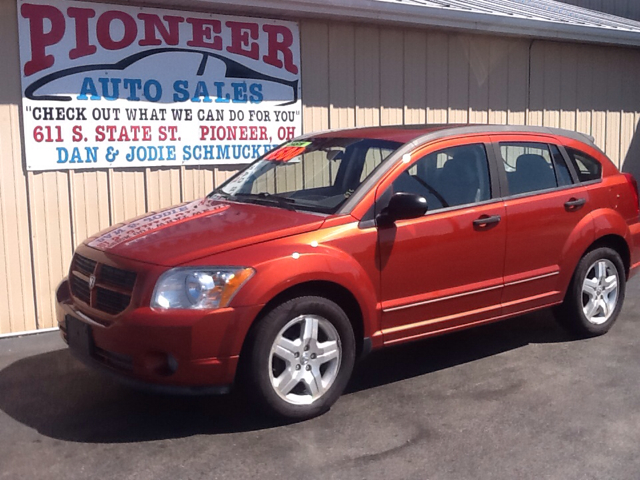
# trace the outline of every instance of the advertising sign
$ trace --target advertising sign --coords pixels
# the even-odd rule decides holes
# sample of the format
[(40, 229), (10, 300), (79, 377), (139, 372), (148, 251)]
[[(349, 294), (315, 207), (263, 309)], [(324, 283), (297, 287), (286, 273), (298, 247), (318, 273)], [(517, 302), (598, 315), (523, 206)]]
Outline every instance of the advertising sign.
[(35, 171), (73, 169), (128, 168), (192, 165), (238, 164), (247, 163), (279, 144), (301, 134), (300, 61), (299, 34), (297, 24), (291, 22), (92, 3), (49, 0), (19, 0), (18, 5), (24, 135), (27, 169)]

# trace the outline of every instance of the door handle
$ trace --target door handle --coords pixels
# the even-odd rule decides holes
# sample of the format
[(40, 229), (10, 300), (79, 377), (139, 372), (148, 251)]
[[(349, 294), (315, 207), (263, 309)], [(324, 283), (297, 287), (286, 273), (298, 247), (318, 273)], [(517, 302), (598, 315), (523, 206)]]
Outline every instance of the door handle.
[(482, 216), (475, 220), (474, 220), (473, 224), (476, 229), (482, 230), (486, 230), (496, 225), (501, 221), (501, 217), (498, 215), (490, 216), (486, 215), (482, 215)]
[(586, 199), (582, 198), (572, 198), (564, 204), (567, 211), (576, 211), (583, 207), (586, 203)]

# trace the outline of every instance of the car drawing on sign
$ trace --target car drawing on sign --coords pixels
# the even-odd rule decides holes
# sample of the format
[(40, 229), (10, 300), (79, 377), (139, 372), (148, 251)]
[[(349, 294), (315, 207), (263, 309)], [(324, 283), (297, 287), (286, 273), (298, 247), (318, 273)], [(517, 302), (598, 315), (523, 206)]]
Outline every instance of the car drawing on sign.
[(201, 199), (120, 224), (85, 241), (75, 252), (68, 276), (57, 289), (57, 313), (62, 335), (77, 358), (130, 383), (161, 391), (183, 393), (223, 393), (238, 385), (267, 412), (292, 419), (310, 418), (327, 410), (344, 391), (357, 358), (377, 349), (500, 320), (552, 306), (558, 321), (580, 336), (601, 336), (613, 326), (623, 305), (626, 281), (640, 268), (640, 232), (638, 190), (633, 176), (621, 173), (590, 138), (573, 132), (537, 127), (434, 125), (341, 130), (303, 136), (276, 148)]
[[(287, 106), (297, 102), (299, 86), (298, 80), (289, 80), (261, 73), (234, 60), (213, 52), (182, 48), (165, 48), (148, 49), (134, 54), (113, 63), (84, 65), (71, 67), (48, 74), (30, 83), (25, 89), (25, 97), (31, 100), (46, 101), (68, 102), (72, 100), (72, 95), (65, 93), (68, 83), (75, 86), (69, 90), (82, 92), (83, 81), (89, 74), (100, 74), (103, 80), (111, 79), (120, 85), (120, 79), (116, 75), (137, 78), (142, 78), (151, 73), (167, 78), (175, 77), (169, 84), (181, 84), (178, 96), (182, 102), (193, 97), (193, 101), (200, 102), (200, 96), (206, 96), (209, 102), (209, 90), (194, 95), (186, 90), (190, 82), (178, 78), (185, 78), (208, 80), (219, 78), (249, 81), (265, 82), (286, 87), (282, 91), (276, 90), (271, 92), (270, 98), (282, 97), (283, 101), (279, 106)], [(134, 93), (126, 92), (126, 82), (121, 89), (116, 86), (105, 84), (101, 89), (104, 97), (113, 101), (119, 96), (115, 92), (121, 92), (123, 97), (129, 96), (129, 100), (139, 100)], [(158, 65), (173, 65), (178, 66), (170, 73), (162, 66), (158, 72)], [(211, 95), (216, 91), (214, 84), (208, 83)], [(175, 102), (175, 96), (170, 94), (165, 97)], [(105, 91), (116, 96), (111, 98)], [(138, 88), (142, 89), (142, 79)], [(94, 83), (100, 85), (97, 79)]]

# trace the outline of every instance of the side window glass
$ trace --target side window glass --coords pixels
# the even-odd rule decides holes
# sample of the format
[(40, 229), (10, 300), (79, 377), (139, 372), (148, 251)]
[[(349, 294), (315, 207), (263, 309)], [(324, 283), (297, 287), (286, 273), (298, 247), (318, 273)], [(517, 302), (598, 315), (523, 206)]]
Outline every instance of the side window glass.
[(571, 148), (567, 148), (567, 152), (576, 170), (580, 182), (587, 182), (602, 179), (602, 165), (595, 159), (589, 155), (580, 151)]
[(507, 176), (510, 194), (515, 195), (555, 188), (558, 186), (552, 158), (548, 145), (541, 143), (500, 143), (500, 150)]
[(564, 186), (568, 186), (573, 184), (573, 180), (563, 156), (557, 146), (551, 144), (550, 148), (553, 156), (554, 164), (558, 186), (562, 187)]
[(429, 212), (445, 208), (471, 204), (491, 199), (491, 192), (487, 154), (483, 144), (472, 144), (447, 149), (429, 154), (421, 158), (399, 176), (381, 198), (385, 205), (393, 194), (400, 192), (414, 193), (426, 197)]

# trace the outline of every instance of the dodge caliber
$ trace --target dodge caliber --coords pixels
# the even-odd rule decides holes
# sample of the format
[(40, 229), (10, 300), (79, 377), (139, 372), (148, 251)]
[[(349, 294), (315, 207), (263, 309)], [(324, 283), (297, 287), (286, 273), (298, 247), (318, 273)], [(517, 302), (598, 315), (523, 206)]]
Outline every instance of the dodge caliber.
[(201, 199), (152, 213), (113, 227), (86, 240), (76, 250), (68, 274), (57, 289), (57, 314), (62, 336), (76, 357), (129, 383), (161, 391), (191, 394), (223, 393), (238, 385), (268, 413), (295, 419), (309, 418), (327, 410), (345, 389), (357, 358), (377, 349), (500, 320), (551, 306), (559, 322), (581, 337), (607, 333), (617, 319), (624, 301), (626, 281), (640, 268), (640, 232), (638, 190), (634, 177), (620, 172), (590, 138), (570, 131), (530, 127), (433, 125), (342, 130), (302, 136), (271, 151)]

